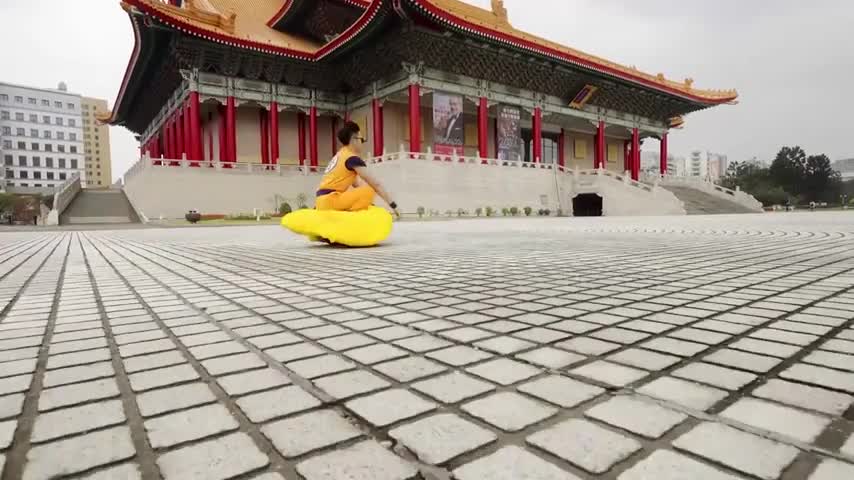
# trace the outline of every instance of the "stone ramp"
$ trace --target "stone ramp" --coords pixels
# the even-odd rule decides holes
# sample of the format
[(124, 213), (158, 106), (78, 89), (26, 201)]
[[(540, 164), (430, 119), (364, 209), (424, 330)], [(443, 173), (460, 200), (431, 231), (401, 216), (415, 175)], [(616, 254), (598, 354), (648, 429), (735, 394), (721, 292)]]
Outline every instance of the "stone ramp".
[(685, 186), (663, 186), (661, 187), (671, 192), (680, 200), (684, 203), (684, 207), (688, 215), (727, 214), (758, 213), (748, 208), (733, 201), (728, 201), (697, 189)]
[(130, 204), (124, 192), (118, 189), (91, 190), (85, 189), (77, 194), (60, 218), (60, 225), (132, 224), (140, 221)]

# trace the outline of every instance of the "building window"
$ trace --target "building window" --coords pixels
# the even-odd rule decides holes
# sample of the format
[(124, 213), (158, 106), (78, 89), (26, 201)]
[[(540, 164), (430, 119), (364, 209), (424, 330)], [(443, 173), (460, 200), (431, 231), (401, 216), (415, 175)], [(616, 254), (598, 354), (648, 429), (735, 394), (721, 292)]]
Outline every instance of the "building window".
[(64, 153), (65, 151), (65, 146), (63, 145), (57, 145), (57, 148), (58, 152)]
[(7, 94), (0, 94), (0, 101), (8, 102), (9, 98)]
[(25, 167), (27, 166), (27, 157), (25, 156), (19, 156), (18, 159), (18, 166)]
[(6, 149), (11, 149), (12, 147), (12, 142), (9, 140), (4, 140), (3, 143), (3, 147)]
[(10, 112), (8, 111), (4, 111), (0, 112), (0, 119), (7, 120), (11, 119), (10, 118)]
[(54, 172), (46, 172), (47, 179), (50, 180), (54, 180)]
[(57, 139), (60, 140), (64, 140), (65, 138), (65, 133), (63, 132), (57, 132)]
[(71, 127), (76, 127), (76, 120), (74, 119), (69, 119), (68, 124)]
[(31, 129), (30, 133), (31, 137), (38, 138), (39, 136), (39, 131), (36, 129)]
[(54, 104), (55, 108), (62, 108), (62, 102), (60, 101), (55, 101)]
[(70, 153), (77, 153), (77, 146), (70, 146)]
[(50, 124), (51, 122), (51, 117), (49, 116), (43, 116), (43, 123), (46, 124)]
[(66, 163), (64, 158), (59, 158), (58, 160), (58, 164), (60, 169), (65, 169), (66, 167)]
[(5, 126), (2, 129), (2, 133), (5, 135), (11, 135), (11, 127)]
[(40, 149), (40, 145), (37, 143), (31, 143), (31, 149), (34, 151), (39, 151)]
[(39, 171), (34, 171), (33, 174), (33, 178), (36, 179), (40, 180), (41, 178), (41, 172)]
[(66, 174), (61, 172), (60, 174), (59, 172), (59, 180), (66, 180)]
[(52, 132), (47, 130), (45, 130), (43, 136), (47, 139), (51, 139), (52, 137)]
[(28, 100), (28, 104), (32, 105), (36, 105), (37, 103), (37, 99), (35, 98), (29, 97)]
[(53, 150), (53, 145), (51, 144), (45, 144), (45, 151), (48, 152), (52, 152)]
[(11, 155), (5, 155), (4, 158), (4, 164), (7, 166), (13, 166), (13, 156)]
[(35, 167), (40, 167), (41, 165), (41, 158), (36, 156), (32, 158), (32, 165)]
[(46, 157), (45, 162), (46, 160), (46, 167), (49, 168), (53, 168), (53, 158), (51, 157)]
[(39, 122), (38, 121), (38, 117), (36, 114), (33, 114), (29, 115), (29, 121), (35, 123)]
[(21, 150), (26, 150), (26, 142), (18, 142), (17, 145), (18, 149)]
[(50, 101), (46, 99), (43, 99), (41, 103), (43, 105), (41, 106), (45, 106), (49, 107), (50, 105)]
[(16, 112), (15, 116), (15, 120), (18, 121), (24, 121), (24, 114), (20, 112)]
[(69, 133), (69, 140), (72, 141), (77, 141), (77, 137), (76, 133)]
[(60, 126), (64, 125), (64, 123), (63, 118), (59, 117), (56, 117), (56, 125), (60, 125)]
[(23, 97), (21, 96), (15, 96), (15, 103), (23, 103)]
[[(5, 175), (7, 179), (10, 179), (15, 178), (14, 175), (14, 171), (9, 169), (7, 169)], [(15, 184), (10, 182), (9, 185), (11, 186), (15, 186), (13, 185)]]
[(73, 110), (75, 108), (75, 104), (71, 103), (69, 103), (68, 102), (67, 107), (69, 110)]
[(70, 168), (73, 169), (77, 169), (78, 167), (78, 163), (76, 159), (71, 159), (70, 162)]
[(17, 128), (16, 131), (16, 135), (19, 136), (25, 136), (25, 129), (23, 128)]
[(19, 171), (19, 178), (24, 179), (28, 179), (29, 177), (29, 172), (26, 170), (23, 170)]

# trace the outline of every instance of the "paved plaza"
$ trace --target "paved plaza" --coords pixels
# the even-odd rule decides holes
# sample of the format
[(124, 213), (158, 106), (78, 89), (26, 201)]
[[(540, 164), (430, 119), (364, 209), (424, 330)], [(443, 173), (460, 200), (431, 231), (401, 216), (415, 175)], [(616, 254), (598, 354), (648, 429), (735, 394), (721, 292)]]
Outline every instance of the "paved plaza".
[(0, 233), (0, 471), (2, 480), (66, 478), (108, 479), (507, 480), (682, 480), (771, 479), (854, 480), (854, 215), (840, 212), (705, 217), (500, 219), (401, 223), (383, 247), (347, 250), (309, 243), (277, 227), (189, 228), (110, 231)]

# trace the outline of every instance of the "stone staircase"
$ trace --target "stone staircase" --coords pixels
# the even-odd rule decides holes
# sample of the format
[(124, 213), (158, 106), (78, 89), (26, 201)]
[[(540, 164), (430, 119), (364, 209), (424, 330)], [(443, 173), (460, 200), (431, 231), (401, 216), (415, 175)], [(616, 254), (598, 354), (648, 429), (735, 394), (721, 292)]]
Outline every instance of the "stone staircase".
[(126, 224), (140, 223), (140, 220), (134, 211), (123, 191), (118, 189), (82, 189), (74, 198), (68, 207), (62, 214), (60, 218), (60, 225)]
[(661, 187), (671, 192), (680, 200), (684, 203), (684, 207), (688, 215), (729, 214), (758, 213), (736, 202), (726, 200), (694, 188), (684, 186), (662, 185)]

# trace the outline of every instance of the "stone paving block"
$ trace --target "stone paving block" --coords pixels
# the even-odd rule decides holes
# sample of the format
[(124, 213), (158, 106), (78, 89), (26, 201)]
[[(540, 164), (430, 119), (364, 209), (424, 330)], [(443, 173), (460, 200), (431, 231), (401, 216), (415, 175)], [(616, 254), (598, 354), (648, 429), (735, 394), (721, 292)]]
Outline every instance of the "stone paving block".
[(247, 372), (234, 374), (219, 378), (217, 381), (226, 393), (231, 396), (236, 396), (286, 385), (291, 383), (288, 377), (283, 373), (270, 368), (258, 370)]
[(700, 362), (696, 362), (671, 372), (674, 377), (690, 380), (729, 390), (738, 390), (749, 383), (755, 380), (757, 376), (749, 373)]
[(240, 426), (224, 406), (217, 404), (213, 404), (145, 420), (144, 425), (151, 447), (155, 449), (165, 448), (191, 441), (235, 430)]
[(558, 409), (513, 392), (499, 392), (480, 399), (469, 402), (461, 406), (464, 411), (502, 430), (509, 432), (515, 432), (546, 419), (556, 414)]
[(797, 346), (748, 338), (744, 338), (731, 344), (730, 347), (734, 349), (762, 355), (766, 355), (784, 359), (790, 357), (798, 352), (801, 348)]
[(279, 362), (289, 362), (318, 356), (327, 353), (324, 350), (314, 345), (307, 343), (302, 343), (266, 350), (265, 353)]
[(148, 331), (132, 333), (121, 335), (116, 335), (114, 338), (117, 345), (125, 345), (135, 343), (150, 341), (166, 338), (166, 334), (160, 330), (148, 330)]
[(463, 327), (444, 331), (438, 333), (439, 336), (447, 338), (452, 341), (460, 343), (471, 343), (482, 339), (491, 337), (497, 335), (493, 332), (473, 327)]
[[(88, 364), (110, 360), (111, 356), (109, 349), (103, 348), (102, 349), (90, 350), (86, 351), (52, 355), (48, 356), (47, 370)], [(4, 370), (7, 365), (16, 363), (18, 362), (9, 362), (4, 366)], [(33, 370), (28, 370), (24, 372), (19, 373), (28, 373)], [(34, 367), (34, 360), (32, 362)]]
[(843, 454), (848, 455), (854, 457), (854, 434), (852, 434), (841, 448), (840, 450)]
[(742, 398), (719, 414), (723, 417), (764, 430), (784, 435), (805, 443), (812, 443), (830, 423), (830, 418), (804, 412), (791, 408), (778, 405), (767, 401), (748, 398)]
[(293, 334), (288, 332), (282, 332), (269, 335), (265, 335), (248, 340), (255, 346), (260, 349), (267, 349), (269, 348), (298, 343), (302, 341), (300, 338)]
[(274, 422), (261, 428), (261, 432), (270, 440), (278, 451), (286, 458), (293, 458), (363, 435), (360, 431), (334, 410), (321, 410)]
[[(17, 427), (17, 420), (10, 420), (8, 421), (0, 421), (0, 451), (3, 451), (11, 445), (15, 431)], [(0, 474), (2, 474), (2, 464), (0, 464)]]
[(618, 476), (616, 480), (739, 480), (741, 477), (725, 473), (711, 466), (674, 452), (667, 450), (661, 449), (655, 451), (649, 456)]
[(830, 339), (823, 343), (819, 347), (820, 349), (830, 351), (848, 354), (854, 354), (854, 341), (843, 340), (841, 339)]
[(433, 465), (443, 464), (461, 455), (493, 442), (497, 439), (496, 435), (490, 431), (465, 420), (454, 414), (439, 414), (414, 422), (405, 424), (390, 431), (389, 435), (415, 454), (423, 462)]
[(849, 395), (824, 389), (776, 379), (772, 379), (756, 389), (751, 393), (755, 396), (802, 408), (837, 416), (841, 416), (854, 402), (854, 396)]
[[(120, 393), (114, 377), (109, 379), (98, 380), (50, 388), (42, 390), (38, 404), (38, 410), (41, 412), (74, 405), (95, 400), (117, 397)], [(2, 402), (2, 397), (0, 397), (0, 402)]]
[(530, 329), (515, 332), (511, 335), (526, 340), (542, 344), (547, 344), (568, 338), (572, 335), (562, 331), (540, 327), (528, 328)]
[(95, 473), (81, 477), (81, 480), (142, 480), (142, 476), (138, 464), (128, 463), (119, 466), (99, 471)]
[(216, 401), (216, 397), (207, 385), (200, 383), (193, 383), (193, 384), (161, 389), (142, 393), (135, 398), (142, 417), (148, 417), (213, 402)]
[(854, 478), (854, 464), (846, 463), (832, 459), (824, 459), (818, 466), (808, 480), (837, 480)]
[(456, 403), (494, 390), (495, 386), (489, 383), (455, 371), (441, 376), (419, 382), (412, 385), (414, 389), (429, 396), (437, 401), (448, 404)]
[(531, 363), (535, 364), (541, 367), (552, 369), (560, 369), (587, 359), (583, 356), (562, 350), (550, 347), (544, 347), (535, 350), (515, 355), (515, 358)]
[(702, 329), (688, 327), (684, 327), (667, 333), (667, 338), (674, 338), (688, 341), (696, 343), (700, 343), (708, 345), (718, 345), (732, 338), (732, 335), (723, 333), (714, 332)]
[(304, 378), (311, 379), (316, 378), (330, 374), (355, 369), (357, 365), (338, 356), (330, 354), (308, 359), (286, 363), (285, 367)]
[(210, 375), (216, 376), (265, 367), (267, 364), (256, 354), (250, 352), (215, 358), (202, 361), (201, 365), (207, 370)]
[(603, 355), (613, 351), (621, 347), (621, 345), (596, 339), (585, 337), (578, 337), (570, 340), (558, 343), (555, 346), (575, 352), (588, 355)]
[(504, 358), (489, 361), (465, 370), (490, 381), (506, 386), (522, 381), (537, 375), (543, 371), (538, 368), (533, 367), (524, 363)]
[(638, 342), (650, 337), (650, 334), (626, 329), (618, 327), (610, 327), (591, 333), (590, 337), (596, 338), (603, 340), (622, 344), (626, 345)]
[(591, 473), (597, 474), (606, 472), (614, 465), (641, 449), (641, 444), (632, 439), (603, 428), (585, 420), (571, 419), (531, 435), (526, 440), (529, 444), (535, 446), (555, 455)]
[(287, 386), (279, 389), (245, 396), (235, 401), (251, 422), (260, 423), (275, 418), (293, 414), (320, 406), (321, 402), (298, 386)]
[(671, 410), (641, 399), (625, 396), (618, 396), (592, 407), (585, 412), (586, 416), (608, 424), (651, 439), (657, 439), (688, 418), (685, 414)]
[(670, 402), (696, 410), (705, 411), (721, 400), (728, 396), (730, 392), (670, 377), (661, 377), (637, 389), (638, 393)]
[[(383, 341), (390, 341), (412, 337), (422, 334), (416, 330), (402, 326), (391, 326), (389, 327), (366, 331), (365, 334)], [(346, 326), (351, 327), (350, 322)]]
[(364, 480), (415, 480), (419, 474), (419, 470), (411, 463), (404, 460), (385, 449), (375, 441), (369, 440), (344, 449), (334, 451), (318, 456), (313, 457), (297, 464), (297, 471), (306, 480), (334, 480), (341, 479)]
[(817, 340), (819, 336), (802, 333), (798, 333), (770, 328), (763, 328), (753, 332), (749, 335), (750, 337), (773, 342), (781, 342), (793, 345), (806, 346)]
[(235, 341), (231, 341), (227, 342), (224, 342), (200, 346), (189, 348), (189, 353), (196, 359), (201, 361), (207, 359), (231, 354), (247, 352), (247, 348)]
[(508, 336), (498, 336), (487, 340), (484, 340), (474, 343), (477, 348), (504, 355), (508, 355), (519, 351), (528, 349), (537, 345), (532, 342)]
[(768, 480), (777, 480), (784, 470), (793, 462), (798, 453), (796, 448), (753, 435), (721, 424), (705, 422), (699, 425), (675, 440), (672, 444), (678, 449), (689, 452), (739, 471)]
[(160, 368), (183, 363), (187, 361), (181, 352), (175, 350), (164, 352), (148, 355), (135, 357), (122, 360), (125, 371), (129, 374), (151, 369)]
[(131, 458), (136, 454), (128, 427), (121, 426), (53, 442), (44, 445), (34, 446), (27, 454), (27, 461), (22, 480), (47, 480), (86, 471), (97, 467), (114, 463)]
[(136, 373), (128, 376), (131, 387), (134, 392), (140, 392), (156, 388), (185, 382), (197, 379), (200, 375), (188, 364), (183, 364), (174, 366)]
[(676, 355), (684, 357), (688, 357), (693, 356), (709, 348), (709, 345), (667, 337), (658, 337), (639, 344), (640, 347), (662, 353)]
[(854, 394), (854, 373), (844, 372), (816, 366), (799, 363), (792, 366), (780, 373), (780, 377), (787, 379), (828, 388)]
[(179, 341), (188, 347), (192, 347), (228, 341), (232, 339), (227, 333), (220, 331), (212, 331), (212, 332), (183, 336), (179, 337)]
[(408, 356), (410, 353), (403, 349), (389, 344), (377, 344), (346, 351), (344, 355), (362, 364), (369, 365), (403, 357)]
[(854, 372), (854, 355), (850, 355), (826, 351), (817, 350), (804, 357), (802, 361), (806, 363)]
[(436, 409), (436, 404), (421, 398), (404, 389), (392, 389), (349, 401), (345, 404), (346, 408), (376, 427), (383, 427)]
[(678, 357), (641, 349), (632, 348), (610, 355), (606, 360), (629, 366), (636, 367), (651, 371), (657, 371), (665, 369), (683, 360)]
[(270, 324), (264, 324), (260, 325), (257, 325), (232, 329), (233, 332), (243, 338), (251, 338), (261, 336), (271, 336), (280, 333), (286, 333), (281, 326)]
[(494, 453), (459, 467), (453, 471), (454, 478), (460, 480), (517, 480), (521, 479), (540, 480), (579, 480), (577, 477), (540, 458), (524, 449), (514, 445), (510, 445), (502, 448)]
[(10, 361), (37, 358), (40, 351), (40, 347), (30, 347), (28, 348), (24, 348), (12, 350), (0, 351), (0, 363)]
[(374, 370), (380, 372), (401, 382), (408, 382), (416, 380), (445, 371), (448, 368), (438, 363), (418, 356), (412, 356), (410, 357), (384, 363), (373, 366)]
[(21, 392), (28, 390), (32, 380), (32, 375), (27, 374), (25, 375), (10, 376), (5, 378), (0, 378), (0, 395)]
[(517, 387), (518, 390), (564, 408), (570, 408), (589, 400), (605, 392), (602, 388), (587, 384), (565, 377), (557, 375), (552, 375), (526, 383)]
[(260, 450), (248, 435), (239, 432), (222, 437), (195, 444), (163, 454), (157, 459), (157, 463), (164, 480), (227, 480), (264, 467), (269, 464), (269, 457)]
[(35, 418), (31, 439), (32, 443), (39, 443), (65, 436), (99, 428), (119, 424), (126, 420), (121, 400), (108, 401), (57, 410), (40, 414)]
[(177, 347), (171, 339), (165, 338), (167, 339), (162, 339), (136, 343), (119, 346), (119, 354), (122, 358), (126, 358), (172, 350)]
[(171, 328), (171, 332), (176, 336), (180, 337), (202, 333), (213, 332), (221, 330), (216, 325), (209, 323), (200, 317), (198, 321), (202, 323), (194, 323), (189, 325), (174, 327)]
[(573, 374), (585, 377), (603, 383), (617, 387), (622, 387), (646, 377), (649, 373), (645, 371), (601, 360), (568, 371)]
[(779, 364), (782, 360), (777, 358), (728, 349), (721, 349), (703, 358), (703, 361), (757, 373), (766, 373)]
[(23, 405), (26, 395), (23, 393), (17, 393), (8, 395), (0, 396), (0, 420), (14, 417), (20, 414), (23, 409)]
[(342, 400), (350, 398), (354, 396), (372, 392), (389, 387), (390, 383), (371, 373), (363, 370), (348, 372), (332, 375), (318, 379), (312, 383), (316, 386), (338, 400)]
[(492, 357), (491, 354), (467, 346), (459, 345), (427, 353), (427, 357), (434, 359), (452, 366), (458, 367), (471, 364)]

